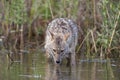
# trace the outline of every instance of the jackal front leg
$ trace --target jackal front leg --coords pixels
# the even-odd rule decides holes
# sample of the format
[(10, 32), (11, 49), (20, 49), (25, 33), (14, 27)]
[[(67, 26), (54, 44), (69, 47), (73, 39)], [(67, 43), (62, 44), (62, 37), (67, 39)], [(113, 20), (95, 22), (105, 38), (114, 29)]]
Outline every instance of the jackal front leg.
[(47, 63), (48, 62), (52, 62), (52, 60), (50, 55), (48, 51), (47, 50), (45, 54), (46, 58)]
[(76, 65), (75, 54), (75, 52), (71, 53), (71, 66)]

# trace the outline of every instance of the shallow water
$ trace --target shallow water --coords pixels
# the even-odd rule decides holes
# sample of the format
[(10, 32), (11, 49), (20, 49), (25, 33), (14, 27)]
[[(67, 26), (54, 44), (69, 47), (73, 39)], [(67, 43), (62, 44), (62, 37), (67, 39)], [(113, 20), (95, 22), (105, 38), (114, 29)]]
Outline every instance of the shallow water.
[(77, 63), (76, 67), (65, 66), (64, 64), (60, 66), (56, 66), (51, 63), (47, 63), (45, 60), (44, 54), (36, 51), (33, 52), (24, 54), (20, 54), (16, 55), (13, 56), (14, 62), (10, 62), (6, 55), (4, 54), (0, 54), (0, 80), (120, 80), (120, 59), (85, 59), (87, 58), (81, 59), (77, 59)]

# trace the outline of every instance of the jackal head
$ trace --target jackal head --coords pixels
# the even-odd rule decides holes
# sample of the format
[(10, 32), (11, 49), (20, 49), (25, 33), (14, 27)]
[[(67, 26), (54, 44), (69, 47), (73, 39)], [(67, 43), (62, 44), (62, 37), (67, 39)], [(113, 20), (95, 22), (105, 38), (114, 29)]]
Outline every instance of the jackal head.
[(52, 56), (54, 61), (56, 64), (60, 64), (62, 60), (66, 55), (68, 50), (68, 47), (67, 40), (69, 36), (69, 34), (59, 35), (57, 35), (51, 34), (51, 39), (52, 43), (51, 44), (51, 48), (53, 56)]

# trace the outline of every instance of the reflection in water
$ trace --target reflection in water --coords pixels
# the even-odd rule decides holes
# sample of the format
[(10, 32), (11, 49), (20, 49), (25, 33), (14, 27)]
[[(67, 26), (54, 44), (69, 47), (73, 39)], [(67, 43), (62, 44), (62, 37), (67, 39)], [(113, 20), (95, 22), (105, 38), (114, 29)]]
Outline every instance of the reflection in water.
[(76, 67), (72, 66), (70, 68), (70, 66), (68, 67), (64, 65), (58, 66), (56, 66), (51, 63), (46, 63), (45, 58), (43, 54), (38, 52), (33, 52), (35, 53), (25, 54), (21, 54), (23, 55), (18, 54), (17, 56), (15, 55), (13, 56), (14, 62), (11, 64), (7, 59), (6, 55), (2, 54), (0, 54), (0, 80), (119, 80), (120, 78), (119, 74), (120, 72), (120, 59), (116, 59), (111, 60), (109, 59), (105, 60), (97, 59), (89, 59), (91, 60), (85, 59), (78, 59), (78, 65), (77, 63)]
[(56, 66), (48, 63), (46, 66), (46, 73), (45, 80), (77, 80), (76, 77), (76, 67), (72, 67), (68, 66), (70, 67), (67, 66), (67, 67), (63, 65), (62, 66), (58, 65)]

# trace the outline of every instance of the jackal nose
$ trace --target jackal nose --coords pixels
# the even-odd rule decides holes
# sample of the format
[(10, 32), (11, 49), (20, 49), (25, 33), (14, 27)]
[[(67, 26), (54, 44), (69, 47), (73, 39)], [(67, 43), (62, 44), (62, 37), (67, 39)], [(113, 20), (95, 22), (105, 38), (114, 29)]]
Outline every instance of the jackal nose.
[(56, 61), (57, 64), (61, 63), (59, 62), (61, 61)]

